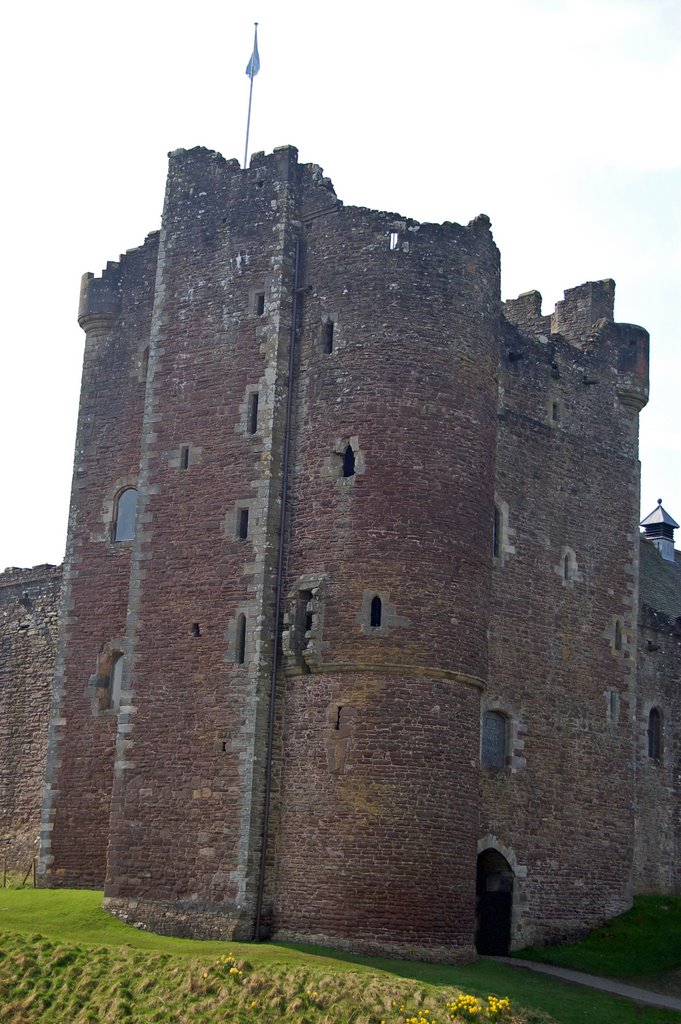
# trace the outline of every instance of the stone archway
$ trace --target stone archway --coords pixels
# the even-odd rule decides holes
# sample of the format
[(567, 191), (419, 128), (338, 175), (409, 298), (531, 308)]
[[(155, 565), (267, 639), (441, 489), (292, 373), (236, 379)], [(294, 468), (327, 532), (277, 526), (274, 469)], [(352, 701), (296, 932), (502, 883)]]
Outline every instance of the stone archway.
[(477, 859), (476, 890), (476, 929), (475, 942), (477, 953), (484, 955), (506, 955), (510, 952), (513, 905), (514, 873), (512, 867), (506, 859), (498, 850), (489, 847), (480, 852)]

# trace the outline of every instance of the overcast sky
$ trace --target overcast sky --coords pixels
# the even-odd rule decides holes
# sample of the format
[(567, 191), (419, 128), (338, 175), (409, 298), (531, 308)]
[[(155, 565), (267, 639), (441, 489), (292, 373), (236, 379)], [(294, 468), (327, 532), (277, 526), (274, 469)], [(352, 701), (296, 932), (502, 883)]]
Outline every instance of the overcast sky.
[(59, 561), (63, 558), (84, 336), (76, 324), (80, 275), (100, 270), (160, 226), (168, 150), (200, 144), (242, 161), (249, 82), (245, 74), (255, 20), (259, 21), (261, 71), (255, 80), (250, 152), (290, 143), (298, 147), (301, 160), (321, 164), (345, 203), (392, 211), (421, 220), (467, 222), (481, 211), (489, 215), (501, 254), (503, 298), (538, 288), (548, 314), (565, 289), (591, 279), (615, 278), (617, 320), (642, 324), (651, 334), (651, 401), (641, 416), (642, 508), (646, 515), (659, 497), (681, 523), (680, 353), (681, 273), (681, 7), (677, 0), (458, 0), (448, 3), (422, 0), (400, 15), (397, 3), (288, 1), (145, 0), (25, 2), (4, 7), (0, 75), (3, 96), (2, 269), (4, 336), (1, 387), (4, 497), (0, 525), (0, 567)]

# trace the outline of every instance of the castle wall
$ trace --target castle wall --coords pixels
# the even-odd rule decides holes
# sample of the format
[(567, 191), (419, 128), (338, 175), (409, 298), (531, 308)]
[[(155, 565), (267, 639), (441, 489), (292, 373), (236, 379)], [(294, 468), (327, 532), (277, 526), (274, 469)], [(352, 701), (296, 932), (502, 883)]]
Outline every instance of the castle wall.
[(303, 941), (404, 958), (451, 961), (473, 959), (475, 868), (478, 786), (477, 762), (479, 690), (462, 682), (395, 668), (391, 670), (316, 673), (288, 678), (285, 701), (285, 754), (281, 817), (274, 839), (276, 882), (273, 912), (273, 937), (279, 941)]
[(569, 291), (560, 307), (561, 335), (546, 335), (547, 317), (532, 321), (528, 296), (506, 306), (509, 322), (502, 339), (496, 495), (500, 524), (493, 583), (490, 684), (482, 708), (506, 715), (508, 748), (504, 768), (482, 767), (482, 834), (514, 851), (518, 891), (512, 933), (513, 944), (559, 941), (626, 909), (630, 902), (634, 829), (632, 753), (634, 739), (635, 665), (637, 622), (638, 517), (637, 411), (646, 399), (646, 332), (600, 319), (586, 329), (588, 303), (594, 315), (612, 314), (612, 282), (602, 282), (602, 296), (593, 284)]
[[(681, 678), (681, 562), (671, 563), (664, 560), (650, 542), (641, 541), (642, 603), (639, 634), (636, 730), (634, 739), (636, 770), (636, 817), (635, 884), (637, 892), (681, 893), (681, 801), (678, 782), (681, 771), (681, 745), (677, 724), (681, 718), (681, 695), (679, 685)], [(660, 750), (650, 748), (648, 733), (650, 709), (658, 710), (661, 720)]]
[(79, 320), (86, 333), (86, 338), (64, 575), (64, 593), (56, 665), (53, 714), (50, 729), (42, 829), (41, 878), (50, 885), (101, 887), (105, 874), (117, 712), (110, 695), (114, 657), (124, 649), (131, 552), (131, 541), (115, 541), (116, 507), (121, 490), (137, 485), (140, 435), (146, 378), (146, 356), (159, 236), (153, 234), (144, 245), (109, 265), (99, 280), (87, 274), (83, 280)]
[[(315, 934), (319, 941), (338, 942), (350, 932), (363, 948), (408, 949), (411, 955), (452, 957), (470, 954), (474, 905), (479, 685), (487, 675), (487, 626), (491, 557), (481, 564), (479, 550), (489, 551), (491, 540), (499, 300), (498, 257), (485, 217), (466, 227), (422, 225), (366, 210), (342, 209), (306, 222), (305, 295), (296, 404), (285, 643), (288, 680), (284, 701), (282, 792), (276, 830), (274, 936)], [(324, 750), (349, 722), (342, 765), (329, 760)], [(425, 882), (434, 862), (443, 867), (442, 887)], [(381, 625), (371, 625), (371, 602), (381, 600)], [(348, 445), (352, 448), (355, 473), (342, 475)], [(309, 592), (308, 624), (297, 612)], [(390, 882), (378, 849), (391, 856)], [(317, 863), (314, 888), (309, 889), (310, 863)], [(360, 871), (363, 899), (352, 897)], [(394, 842), (399, 830), (413, 838), (402, 845)], [(334, 325), (330, 352), (325, 328)], [(410, 876), (414, 893), (405, 897)]]
[[(262, 825), (263, 768), (273, 629), (273, 579), (278, 551), (282, 453), (295, 250), (291, 224), (298, 170), (294, 150), (285, 149), (266, 159), (255, 158), (249, 173), (203, 149), (172, 154), (164, 215), (151, 343), (150, 382), (142, 444), (139, 509), (128, 623), (128, 664), (120, 722), (106, 892), (108, 908), (125, 915), (141, 889), (145, 901), (135, 903), (135, 915), (163, 930), (185, 929), (192, 934), (251, 937)], [(257, 427), (253, 420), (253, 395), (257, 396)]]
[(62, 573), (61, 567), (42, 565), (30, 569), (10, 568), (0, 575), (0, 863), (10, 871), (27, 871), (37, 851), (51, 697)]
[[(499, 310), (499, 255), (484, 216), (465, 226), (419, 224), (388, 213), (343, 207), (323, 173), (288, 147), (254, 156), (249, 171), (203, 148), (172, 153), (161, 232), (83, 285), (80, 320), (87, 336), (43, 814), (41, 878), (51, 885), (105, 886), (105, 906), (126, 920), (172, 934), (251, 939), (259, 917), (263, 935), (436, 960), (468, 959), (485, 907), (481, 885), (513, 885), (512, 945), (565, 939), (628, 907), (634, 886), (678, 888), (675, 738), (670, 731), (657, 765), (640, 755), (649, 702), (659, 699), (669, 731), (678, 709), (671, 681), (679, 675), (676, 625), (647, 612), (638, 638), (638, 413), (647, 400), (647, 333), (613, 321), (614, 282), (593, 282), (568, 291), (552, 316), (542, 316), (540, 295), (529, 292)], [(501, 714), (505, 731), (502, 765), (481, 764), (481, 725), (490, 711)], [(138, 488), (135, 537), (116, 541), (117, 500), (127, 487)]]

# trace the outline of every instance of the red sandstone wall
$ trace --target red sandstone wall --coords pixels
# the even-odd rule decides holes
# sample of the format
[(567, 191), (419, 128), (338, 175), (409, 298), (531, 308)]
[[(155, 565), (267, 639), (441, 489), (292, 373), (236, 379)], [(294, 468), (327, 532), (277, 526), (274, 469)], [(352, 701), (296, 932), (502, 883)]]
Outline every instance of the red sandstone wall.
[(43, 821), (41, 876), (51, 885), (98, 887), (104, 883), (117, 712), (108, 705), (107, 683), (112, 649), (123, 649), (130, 570), (131, 542), (113, 542), (114, 499), (122, 487), (137, 484), (140, 433), (145, 390), (144, 351), (148, 341), (158, 238), (151, 235), (144, 246), (126, 253), (119, 264), (109, 264), (102, 278), (85, 280), (81, 306), (81, 325), (87, 330), (64, 578), (64, 616), (61, 620), (56, 672), (55, 706), (50, 735)]
[[(283, 388), (290, 324), (293, 245), (288, 221), (292, 200), (289, 193), (297, 172), (294, 150), (258, 160), (248, 174), (209, 151), (195, 150), (172, 155), (164, 215), (150, 364), (151, 384), (143, 437), (140, 482), (140, 524), (136, 540), (129, 618), (129, 692), (122, 708), (106, 892), (110, 907), (127, 914), (127, 898), (143, 896), (145, 904), (135, 912), (161, 929), (251, 937), (254, 875), (260, 838), (263, 745), (265, 740), (271, 633), (272, 572), (277, 550)], [(258, 392), (258, 430), (248, 433), (248, 395)], [(245, 659), (238, 664), (237, 619), (246, 615)], [(238, 538), (239, 510), (249, 511), (248, 537)], [(182, 466), (181, 449), (188, 448), (187, 467)]]
[[(323, 942), (351, 941), (355, 948), (402, 950), (403, 954), (450, 958), (470, 954), (473, 929), (477, 791), (478, 693), (457, 679), (433, 679), (440, 672), (486, 678), (497, 363), (498, 255), (484, 217), (470, 225), (420, 225), (385, 214), (349, 209), (314, 219), (306, 231), (304, 310), (297, 395), (285, 646), (287, 671), (313, 670), (287, 682), (284, 704), (282, 790), (276, 832), (275, 936), (314, 935)], [(324, 746), (334, 740), (334, 714), (353, 717), (342, 766), (331, 769)], [(314, 590), (311, 628), (303, 638), (296, 617), (297, 590)], [(356, 455), (356, 475), (342, 477), (342, 454), (350, 442)], [(370, 627), (371, 596), (382, 598), (382, 626)], [(333, 352), (325, 351), (324, 323), (334, 322)]]
[(372, 953), (387, 953), (403, 957), (451, 960), (472, 955), (478, 782), (476, 759), (479, 691), (444, 678), (364, 671), (299, 676), (288, 679), (285, 706), (286, 725), (283, 812), (274, 843), (278, 883), (274, 911), (274, 936), (280, 940), (310, 941)]
[[(495, 562), (492, 611), (490, 684), (482, 706), (507, 714), (511, 746), (505, 769), (482, 768), (481, 846), (498, 845), (513, 853), (517, 888), (513, 943), (558, 941), (625, 909), (630, 901), (633, 847), (632, 703), (634, 699), (637, 607), (638, 510), (637, 417), (630, 403), (645, 400), (646, 377), (629, 369), (628, 352), (648, 342), (643, 330), (604, 324), (585, 341), (583, 303), (576, 301), (575, 334), (570, 334), (570, 309), (561, 308), (563, 337), (543, 335), (546, 317), (533, 330), (523, 310), (523, 332), (507, 328), (502, 344), (496, 492), (504, 517), (501, 551)], [(564, 560), (568, 548), (577, 558), (565, 580)], [(621, 621), (622, 650), (615, 650), (615, 619)]]
[[(681, 804), (678, 781), (681, 764), (681, 747), (678, 726), (681, 715), (681, 696), (679, 684), (681, 677), (681, 565), (665, 562), (649, 545), (647, 553), (648, 570), (671, 578), (676, 585), (665, 605), (666, 611), (658, 611), (648, 606), (643, 606), (638, 649), (638, 681), (634, 743), (636, 772), (636, 891), (681, 893)], [(647, 734), (649, 714), (652, 707), (659, 709), (662, 721), (662, 744), (659, 758), (650, 757)]]
[[(631, 892), (637, 565), (637, 411), (646, 398), (647, 337), (641, 329), (612, 324), (612, 281), (570, 291), (553, 318), (543, 317), (535, 292), (509, 305), (499, 354), (498, 255), (484, 217), (466, 227), (419, 225), (386, 213), (342, 208), (318, 168), (298, 165), (294, 149), (255, 157), (248, 173), (204, 149), (172, 154), (160, 246), (153, 239), (86, 286), (87, 342), (66, 573), (66, 599), (47, 774), (43, 867), (49, 884), (101, 885), (111, 805), (106, 893), (109, 909), (164, 932), (251, 937), (259, 869), (272, 638), (283, 627), (274, 749), (274, 792), (263, 919), (275, 934), (437, 959), (469, 955), (473, 928), (476, 846), (502, 849), (515, 870), (514, 943), (563, 937), (624, 908)], [(301, 251), (283, 622), (274, 622), (288, 356), (292, 325), (295, 239)], [(479, 770), (479, 679), (489, 681), (482, 705), (508, 714), (511, 743), (506, 768)], [(97, 702), (103, 655), (125, 635), (126, 667), (119, 721)], [(110, 543), (111, 502), (117, 486), (140, 483), (135, 546)], [(494, 490), (502, 515), (499, 555), (491, 557)], [(348, 442), (355, 449), (356, 473), (344, 479), (341, 460)], [(383, 623), (370, 626), (370, 598), (382, 597)], [(238, 616), (246, 621), (244, 664), (238, 659)], [(151, 340), (144, 413), (143, 346)], [(249, 402), (258, 393), (258, 426), (249, 428)], [(325, 351), (324, 324), (333, 322), (333, 352)], [(568, 548), (577, 558), (568, 580), (562, 570)], [(248, 537), (237, 536), (243, 509), (249, 510)], [(616, 651), (615, 622), (619, 620), (624, 643)]]
[(61, 567), (43, 565), (28, 569), (10, 568), (0, 575), (0, 868), (5, 864), (10, 871), (27, 871), (37, 850), (40, 827), (40, 812), (44, 780), (48, 722), (51, 702), (62, 573)]

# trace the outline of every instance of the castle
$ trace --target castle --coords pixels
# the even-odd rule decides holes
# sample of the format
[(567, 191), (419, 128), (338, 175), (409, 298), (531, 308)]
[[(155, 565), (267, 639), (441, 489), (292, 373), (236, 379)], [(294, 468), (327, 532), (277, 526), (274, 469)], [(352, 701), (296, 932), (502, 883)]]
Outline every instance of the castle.
[(638, 414), (648, 399), (648, 333), (613, 320), (614, 282), (607, 280), (570, 289), (548, 317), (535, 291), (501, 303), (498, 251), (484, 215), (467, 224), (423, 224), (388, 213), (344, 206), (323, 173), (287, 147), (254, 156), (248, 169), (202, 148), (172, 152), (161, 231), (82, 284), (79, 319), (86, 341), (42, 814), (40, 876), (43, 886), (105, 887), (105, 907), (125, 920), (168, 934), (247, 939), (270, 936), (411, 958), (453, 960), (571, 937), (628, 908), (636, 890), (679, 891), (679, 680), (681, 676), (681, 564), (674, 553), (674, 521), (661, 506), (643, 524), (649, 538), (639, 538)]

